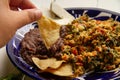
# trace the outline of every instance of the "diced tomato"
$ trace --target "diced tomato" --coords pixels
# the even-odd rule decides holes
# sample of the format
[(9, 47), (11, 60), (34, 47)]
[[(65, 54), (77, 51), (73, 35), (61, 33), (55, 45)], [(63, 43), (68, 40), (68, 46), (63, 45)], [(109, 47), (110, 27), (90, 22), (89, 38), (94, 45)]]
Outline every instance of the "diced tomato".
[(76, 65), (81, 66), (83, 66), (83, 63), (77, 62)]
[(76, 48), (72, 48), (72, 52), (74, 55), (78, 55), (78, 52)]
[(105, 34), (106, 33), (104, 29), (100, 28), (99, 28), (96, 30), (102, 34)]

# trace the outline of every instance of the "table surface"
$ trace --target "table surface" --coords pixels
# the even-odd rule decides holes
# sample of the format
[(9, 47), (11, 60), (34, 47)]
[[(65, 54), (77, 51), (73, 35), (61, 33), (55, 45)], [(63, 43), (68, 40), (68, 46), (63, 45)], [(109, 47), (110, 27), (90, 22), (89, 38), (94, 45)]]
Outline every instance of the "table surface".
[[(64, 8), (73, 7), (94, 7), (106, 9), (120, 13), (120, 0), (56, 0), (56, 1), (60, 6)], [(15, 73), (17, 70), (16, 69), (10, 61), (7, 55), (6, 50), (6, 46), (4, 46), (4, 47), (0, 49), (0, 77), (5, 76), (10, 73)], [(51, 0), (30, 0), (40, 9), (49, 8)]]

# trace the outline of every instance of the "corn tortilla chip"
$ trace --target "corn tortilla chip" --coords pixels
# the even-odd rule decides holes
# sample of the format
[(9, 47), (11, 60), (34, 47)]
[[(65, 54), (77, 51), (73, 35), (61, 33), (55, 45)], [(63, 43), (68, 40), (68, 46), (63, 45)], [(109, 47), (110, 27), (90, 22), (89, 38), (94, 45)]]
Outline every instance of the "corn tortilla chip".
[(60, 65), (62, 66), (57, 69), (54, 69), (48, 68), (46, 71), (51, 73), (55, 75), (62, 76), (73, 76), (73, 72), (72, 67), (70, 64), (62, 64), (64, 65)]
[(62, 63), (66, 61), (61, 60), (57, 61), (58, 60), (55, 60), (52, 65), (49, 66), (50, 68), (55, 69), (59, 68), (62, 64)]
[(61, 64), (65, 61), (62, 60), (58, 61), (54, 58), (42, 59), (40, 59), (36, 57), (32, 57), (32, 59), (34, 63), (39, 69), (44, 70), (48, 68), (49, 67), (53, 69), (56, 69), (61, 66)]
[(36, 21), (38, 22), (39, 29), (40, 31), (40, 33), (47, 48), (49, 49), (52, 44), (56, 42), (56, 41), (59, 37), (59, 35), (60, 25), (55, 22), (52, 20), (43, 16), (39, 19), (41, 20)]

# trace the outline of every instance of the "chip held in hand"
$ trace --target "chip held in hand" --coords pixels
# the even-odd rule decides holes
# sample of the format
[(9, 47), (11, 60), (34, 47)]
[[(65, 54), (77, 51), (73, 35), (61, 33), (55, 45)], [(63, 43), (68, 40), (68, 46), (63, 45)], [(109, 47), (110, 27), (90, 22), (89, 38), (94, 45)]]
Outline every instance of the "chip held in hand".
[(43, 16), (36, 22), (38, 22), (38, 26), (39, 26), (40, 33), (47, 48), (48, 49), (49, 49), (51, 45), (55, 43), (59, 37), (59, 35), (60, 25), (52, 20), (44, 16)]

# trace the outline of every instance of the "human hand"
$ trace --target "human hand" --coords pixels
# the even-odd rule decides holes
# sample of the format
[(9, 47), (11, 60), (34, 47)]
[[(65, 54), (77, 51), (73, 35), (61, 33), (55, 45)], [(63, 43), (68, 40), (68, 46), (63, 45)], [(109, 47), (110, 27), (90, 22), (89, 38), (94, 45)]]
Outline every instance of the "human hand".
[[(41, 13), (40, 10), (39, 10), (34, 6), (36, 5), (34, 5), (29, 1), (31, 0), (0, 0), (0, 47), (1, 47), (7, 43), (12, 37), (18, 28), (19, 28), (38, 19), (41, 17)], [(23, 9), (20, 11), (18, 11), (18, 8)]]

